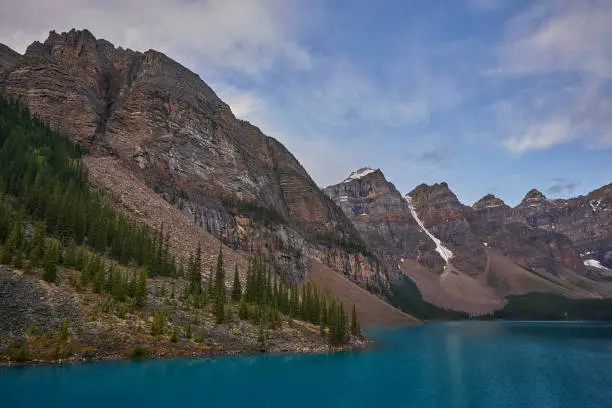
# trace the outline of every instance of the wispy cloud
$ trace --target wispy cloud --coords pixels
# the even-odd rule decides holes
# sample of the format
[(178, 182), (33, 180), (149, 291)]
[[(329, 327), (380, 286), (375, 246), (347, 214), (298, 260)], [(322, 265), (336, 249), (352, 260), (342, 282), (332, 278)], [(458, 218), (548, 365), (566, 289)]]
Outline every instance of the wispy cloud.
[[(559, 2), (540, 0), (508, 22), (503, 42), (495, 49), (496, 65), (489, 72), (500, 80), (515, 84), (514, 95), (506, 101), (509, 108), (498, 118), (498, 122), (505, 130), (503, 144), (510, 152), (517, 153), (544, 149), (573, 140), (580, 140), (589, 146), (612, 146), (612, 96), (609, 91), (609, 84), (612, 77), (612, 5), (609, 1)], [(535, 86), (535, 92), (520, 93), (521, 86), (525, 88)]]
[(563, 194), (574, 193), (576, 189), (580, 184), (580, 182), (572, 181), (565, 178), (553, 178), (553, 184), (548, 187), (547, 192), (555, 194)]
[(145, 2), (138, 0), (112, 1), (76, 0), (58, 0), (51, 2), (41, 2), (37, 0), (24, 0), (4, 8), (0, 20), (0, 39), (22, 53), (32, 41), (44, 39), (51, 28), (59, 31), (86, 28), (96, 35), (122, 46), (140, 50), (155, 49), (168, 53), (191, 66), (197, 61), (252, 74), (257, 74), (270, 69), (277, 63), (285, 63), (295, 68), (308, 68), (311, 62), (309, 53), (296, 42), (291, 27), (297, 16), (293, 14), (294, 0), (210, 0), (202, 1), (180, 0), (152, 0)]
[(439, 166), (447, 164), (453, 160), (454, 158), (450, 151), (443, 147), (431, 150), (425, 151), (421, 153), (408, 153), (401, 156), (404, 161), (411, 161), (415, 162), (419, 165), (430, 166)]

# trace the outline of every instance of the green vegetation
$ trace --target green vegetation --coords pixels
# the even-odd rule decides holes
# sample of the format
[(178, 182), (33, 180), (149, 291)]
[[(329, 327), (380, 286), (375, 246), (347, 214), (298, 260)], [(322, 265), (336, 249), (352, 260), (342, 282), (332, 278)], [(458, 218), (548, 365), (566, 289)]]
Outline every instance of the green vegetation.
[(130, 356), (133, 359), (145, 358), (149, 356), (150, 354), (150, 350), (144, 346), (140, 345), (136, 345), (133, 349)]
[(547, 293), (531, 293), (531, 294), (511, 296), (507, 298), (508, 302), (503, 309), (496, 311), (493, 315), (494, 318), (507, 320), (538, 320), (542, 321), (559, 320), (612, 321), (612, 299), (570, 299), (557, 294)]
[(240, 280), (237, 265), (235, 265), (234, 274), (234, 278), (231, 295), (232, 301), (237, 302), (241, 300), (242, 296), (242, 292)]
[[(45, 279), (50, 282), (56, 282), (58, 265), (65, 265), (70, 250), (76, 246), (86, 246), (94, 252), (110, 258), (123, 265), (133, 264), (146, 268), (148, 275), (177, 276), (177, 266), (169, 252), (168, 235), (163, 233), (163, 224), (159, 231), (153, 231), (134, 222), (114, 208), (114, 204), (89, 186), (86, 170), (79, 159), (82, 152), (78, 146), (50, 129), (39, 119), (33, 116), (17, 102), (0, 97), (0, 242), (3, 246), (0, 260), (4, 263), (23, 263), (23, 255), (27, 253), (28, 267), (44, 267)], [(34, 225), (34, 233), (27, 232), (30, 225)]]
[(468, 314), (441, 308), (424, 300), (416, 284), (408, 277), (403, 277), (403, 281), (393, 282), (392, 285), (389, 300), (392, 305), (417, 318), (423, 320), (459, 320), (468, 318)]
[(224, 307), (226, 298), (225, 277), (223, 262), (222, 249), (220, 249), (217, 259), (217, 264), (215, 273), (214, 290), (214, 295), (215, 307), (214, 312), (217, 324), (223, 323), (225, 319), (225, 307)]
[[(59, 284), (63, 276), (77, 292), (91, 291), (104, 297), (91, 312), (91, 316), (111, 312), (124, 319), (126, 314), (147, 306), (147, 278), (156, 276), (185, 277), (188, 283), (183, 293), (176, 294), (173, 282), (171, 295), (174, 302), (169, 302), (166, 285), (158, 286), (156, 292), (166, 303), (156, 310), (141, 311), (151, 317), (150, 334), (154, 336), (168, 336), (173, 341), (179, 341), (170, 303), (175, 307), (180, 300), (185, 310), (202, 310), (210, 301), (214, 304), (210, 310), (218, 325), (233, 320), (233, 313), (237, 308), (239, 318), (250, 322), (260, 329), (263, 347), (268, 336), (267, 331), (282, 328), (281, 314), (325, 327), (330, 345), (346, 344), (351, 332), (359, 334), (357, 322), (349, 323), (344, 307), (330, 298), (310, 282), (301, 287), (279, 272), (275, 263), (258, 253), (250, 259), (245, 284), (241, 282), (238, 267), (234, 267), (234, 282), (230, 296), (226, 295), (223, 253), (219, 251), (216, 268), (212, 271), (205, 288), (202, 284), (202, 254), (199, 245), (186, 263), (173, 257), (170, 251), (169, 236), (162, 224), (158, 230), (151, 229), (132, 220), (117, 209), (115, 203), (89, 184), (86, 170), (80, 159), (84, 151), (76, 144), (49, 129), (39, 118), (33, 116), (17, 102), (0, 97), (0, 261), (37, 274), (51, 284)], [(237, 204), (240, 209), (262, 218), (264, 224), (286, 222), (280, 215), (252, 204)], [(67, 324), (63, 322), (58, 330), (62, 351), (68, 337)], [(204, 343), (205, 328), (200, 326), (195, 335), (197, 342)], [(147, 349), (136, 347), (131, 355), (139, 356)], [(189, 324), (185, 333), (190, 338), (192, 329)], [(227, 307), (230, 300), (236, 307)]]
[(288, 223), (285, 217), (273, 209), (261, 206), (254, 202), (241, 201), (233, 197), (227, 197), (222, 200), (222, 204), (236, 215), (243, 216), (261, 224), (265, 227), (269, 227), (277, 225), (283, 225)]

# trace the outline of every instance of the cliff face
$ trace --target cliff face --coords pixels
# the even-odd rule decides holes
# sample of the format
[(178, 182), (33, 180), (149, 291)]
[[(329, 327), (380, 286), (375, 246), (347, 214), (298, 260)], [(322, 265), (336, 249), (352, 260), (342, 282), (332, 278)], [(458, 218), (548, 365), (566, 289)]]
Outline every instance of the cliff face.
[(469, 276), (477, 277), (484, 273), (486, 264), (486, 256), (485, 249), (482, 243), (472, 232), (468, 219), (471, 215), (471, 209), (460, 203), (456, 196), (450, 189), (445, 182), (432, 185), (421, 184), (408, 194), (411, 198), (413, 205), (424, 225), (431, 233), (445, 244), (453, 252), (452, 265)]
[(5, 71), (11, 68), (16, 62), (20, 56), (20, 54), (8, 47), (3, 44), (0, 44), (0, 76), (4, 70)]
[[(612, 183), (591, 192), (586, 196), (582, 196), (566, 200), (562, 199), (551, 200), (535, 189), (528, 192), (520, 204), (513, 208), (507, 206), (495, 207), (482, 207), (474, 204), (475, 212), (479, 218), (484, 218), (497, 224), (507, 224), (518, 223), (530, 227), (529, 231), (547, 231), (545, 243), (557, 242), (556, 253), (553, 257), (561, 262), (565, 266), (582, 274), (587, 273), (583, 261), (589, 259), (594, 259), (606, 266), (612, 266), (610, 253), (612, 249)], [(528, 237), (531, 233), (523, 231), (519, 237)], [(529, 242), (536, 242), (537, 238), (531, 238)]]
[(411, 259), (428, 268), (441, 273), (446, 263), (435, 250), (435, 244), (421, 229), (412, 215), (408, 204), (392, 183), (388, 182), (380, 170), (365, 168), (352, 173), (347, 179), (340, 183), (326, 188), (325, 192), (344, 212), (364, 239), (370, 250), (375, 252), (384, 261), (392, 277), (397, 277), (401, 272), (398, 266), (405, 259)]
[[(596, 245), (589, 244), (589, 258), (599, 253), (609, 253), (610, 249), (605, 242), (608, 218), (602, 217), (606, 210), (606, 188), (602, 188), (587, 201), (583, 198), (568, 200), (549, 200), (536, 190), (530, 191), (519, 206), (511, 208), (500, 199), (490, 194), (479, 200), (471, 208), (462, 204), (446, 183), (430, 185), (421, 184), (404, 197), (384, 177), (380, 170), (365, 168), (355, 172), (341, 183), (326, 188), (325, 192), (335, 201), (353, 223), (370, 248), (377, 252), (395, 279), (401, 274), (409, 276), (417, 285), (424, 299), (439, 306), (474, 313), (486, 313), (503, 306), (503, 297), (509, 294), (519, 294), (534, 291), (548, 291), (574, 297), (608, 296), (610, 289), (593, 268), (584, 266), (579, 249), (586, 230), (601, 231)], [(592, 212), (605, 220), (594, 226), (592, 215), (568, 212), (562, 208), (573, 208), (588, 205)], [(593, 248), (605, 248), (598, 252)]]
[(70, 135), (89, 148), (93, 156), (113, 156), (166, 200), (182, 210), (197, 224), (236, 249), (260, 248), (270, 252), (299, 277), (303, 277), (306, 256), (317, 258), (361, 283), (368, 281), (378, 289), (385, 288), (386, 275), (376, 260), (362, 255), (363, 241), (343, 212), (320, 190), (293, 155), (280, 143), (247, 122), (236, 119), (229, 107), (195, 74), (161, 53), (151, 50), (142, 53), (115, 47), (105, 40), (96, 39), (88, 30), (59, 33), (52, 32), (44, 43), (35, 42), (0, 78), (0, 88), (11, 96), (18, 97), (36, 114), (47, 120), (52, 127)]

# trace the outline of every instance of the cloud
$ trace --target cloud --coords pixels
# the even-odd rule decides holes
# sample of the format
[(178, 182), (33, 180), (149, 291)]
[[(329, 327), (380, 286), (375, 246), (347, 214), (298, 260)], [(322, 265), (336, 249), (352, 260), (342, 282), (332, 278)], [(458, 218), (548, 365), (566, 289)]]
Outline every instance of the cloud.
[(51, 2), (41, 2), (37, 0), (23, 0), (4, 8), (0, 20), (0, 38), (17, 51), (24, 52), (27, 45), (37, 40), (44, 41), (49, 30), (66, 31), (72, 28), (88, 28), (97, 38), (104, 38), (116, 44), (138, 50), (157, 49), (191, 66), (197, 61), (219, 67), (224, 67), (254, 75), (271, 69), (278, 63), (287, 64), (294, 68), (307, 69), (310, 65), (310, 54), (296, 42), (291, 26), (296, 18), (292, 7), (294, 0), (207, 0), (203, 1), (183, 0), (112, 0), (103, 2), (91, 0), (58, 0)]
[(495, 65), (483, 72), (500, 83), (509, 96), (502, 102), (497, 102), (496, 121), (504, 148), (513, 153), (541, 150), (572, 141), (576, 141), (593, 148), (612, 146), (612, 95), (609, 88), (612, 78), (612, 7), (610, 1), (562, 2), (538, 0), (525, 10), (520, 12), (506, 23), (504, 40), (494, 48)]
[(505, 43), (497, 50), (500, 73), (515, 75), (560, 72), (578, 72), (598, 75), (604, 77), (612, 76), (612, 24), (612, 3), (606, 0), (559, 2), (544, 0), (539, 0), (531, 7), (515, 16), (507, 23)]
[(565, 178), (557, 178), (553, 179), (554, 184), (548, 187), (547, 192), (555, 194), (573, 193), (580, 184), (579, 182), (571, 181)]
[(266, 103), (256, 92), (240, 89), (232, 85), (224, 83), (215, 83), (213, 86), (217, 94), (223, 101), (229, 105), (233, 113), (237, 118), (245, 120), (252, 120), (254, 124), (259, 125), (261, 120), (262, 121), (266, 120), (261, 116), (264, 114)]
[(444, 148), (437, 148), (439, 149), (428, 150), (418, 154), (414, 154), (410, 153), (402, 155), (402, 161), (413, 161), (420, 165), (431, 166), (439, 166), (447, 164), (454, 159), (453, 155), (449, 151)]
[(545, 149), (562, 142), (569, 141), (572, 137), (569, 131), (569, 122), (566, 120), (551, 120), (553, 121), (532, 124), (527, 127), (524, 134), (520, 136), (515, 136), (508, 139), (503, 142), (505, 147), (513, 153), (521, 153), (525, 151)]

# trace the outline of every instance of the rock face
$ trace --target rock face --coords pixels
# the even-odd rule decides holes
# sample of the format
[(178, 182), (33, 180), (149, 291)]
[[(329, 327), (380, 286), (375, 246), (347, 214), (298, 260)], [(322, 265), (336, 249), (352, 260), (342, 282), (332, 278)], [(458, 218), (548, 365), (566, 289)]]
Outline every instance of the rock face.
[(0, 44), (0, 74), (5, 71), (11, 68), (16, 62), (20, 56), (20, 54), (3, 44)]
[(325, 192), (342, 210), (350, 220), (368, 245), (368, 249), (376, 253), (378, 257), (384, 260), (391, 277), (396, 277), (401, 273), (398, 265), (405, 259), (412, 259), (424, 266), (441, 273), (446, 263), (437, 252), (435, 244), (421, 229), (412, 215), (408, 203), (397, 190), (393, 184), (387, 181), (381, 171), (368, 168), (364, 168), (354, 172), (345, 180), (338, 184), (325, 188)]
[(1, 76), (0, 88), (10, 95), (21, 99), (33, 112), (46, 120), (53, 128), (70, 135), (89, 148), (91, 153), (98, 156), (112, 155), (166, 200), (182, 210), (196, 223), (235, 249), (247, 250), (252, 248), (266, 250), (296, 274), (295, 278), (303, 278), (306, 256), (318, 259), (362, 284), (368, 282), (378, 290), (384, 290), (387, 277), (378, 260), (363, 254), (364, 242), (346, 216), (316, 185), (293, 155), (278, 141), (265, 135), (255, 126), (235, 118), (229, 107), (195, 74), (161, 53), (151, 50), (142, 53), (115, 47), (105, 40), (96, 39), (88, 30), (60, 33), (52, 31), (44, 43), (36, 42)]
[(481, 241), (472, 232), (468, 219), (472, 210), (460, 203), (455, 194), (451, 191), (446, 182), (430, 185), (422, 184), (418, 186), (408, 194), (411, 198), (414, 206), (425, 227), (448, 247), (453, 253), (453, 266), (470, 276), (479, 276), (484, 273), (486, 264), (486, 253)]
[[(514, 208), (507, 207), (500, 207), (496, 209), (489, 209), (477, 208), (477, 202), (474, 206), (476, 214), (498, 224), (505, 224), (518, 223), (530, 227), (529, 231), (543, 230), (548, 233), (546, 242), (560, 242), (565, 240), (564, 248), (573, 248), (565, 250), (558, 260), (566, 267), (583, 274), (586, 270), (581, 259), (581, 255), (587, 259), (596, 259), (604, 265), (612, 266), (610, 262), (612, 249), (612, 183), (591, 192), (586, 196), (581, 196), (567, 200), (561, 199), (549, 200), (540, 192), (534, 189), (528, 192), (520, 204)], [(533, 234), (522, 229), (522, 238), (528, 237)], [(561, 234), (565, 239), (552, 238)], [(532, 243), (536, 238), (529, 238)], [(557, 259), (559, 254), (552, 257)], [(557, 251), (562, 250), (558, 246)]]
[(592, 265), (605, 267), (612, 258), (608, 235), (611, 229), (609, 208), (610, 186), (605, 187), (584, 197), (568, 200), (549, 200), (539, 191), (532, 189), (518, 207), (512, 208), (493, 195), (487, 195), (469, 207), (462, 204), (446, 183), (430, 185), (422, 184), (403, 197), (379, 170), (365, 168), (354, 172), (343, 182), (326, 188), (325, 192), (335, 201), (353, 223), (370, 248), (384, 260), (392, 279), (397, 279), (398, 273), (409, 276), (418, 286), (424, 299), (439, 306), (474, 313), (484, 313), (503, 306), (503, 296), (545, 290), (575, 297), (606, 296), (611, 292), (604, 282), (598, 281), (604, 272), (597, 273), (596, 267), (584, 267), (580, 252), (587, 253)]

